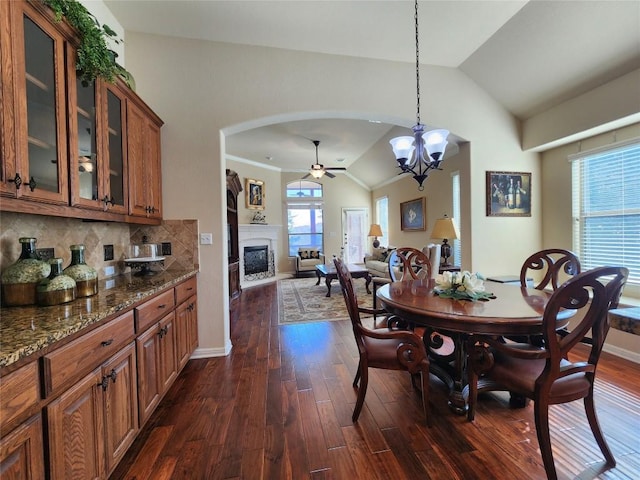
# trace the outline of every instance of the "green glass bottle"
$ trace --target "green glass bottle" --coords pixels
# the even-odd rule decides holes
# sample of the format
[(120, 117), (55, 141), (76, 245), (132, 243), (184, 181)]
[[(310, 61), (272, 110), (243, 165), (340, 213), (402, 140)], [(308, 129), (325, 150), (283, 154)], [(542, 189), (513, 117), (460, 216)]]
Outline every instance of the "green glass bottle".
[(1, 277), (3, 306), (21, 306), (36, 304), (36, 287), (39, 281), (46, 277), (50, 274), (51, 268), (49, 264), (39, 259), (36, 253), (36, 238), (30, 237), (23, 237), (19, 239), (21, 246), (21, 254), (18, 260), (3, 271)]
[(48, 261), (51, 267), (51, 272), (49, 276), (38, 283), (36, 290), (36, 296), (37, 304), (41, 306), (47, 306), (56, 305), (69, 302), (75, 300), (76, 296), (76, 283), (74, 279), (69, 276), (64, 274), (62, 268), (62, 258), (53, 258)]
[(85, 263), (85, 246), (82, 244), (70, 245), (71, 257), (71, 262), (69, 266), (64, 269), (64, 274), (69, 276), (76, 281), (77, 297), (88, 297), (97, 294), (98, 290), (98, 274), (96, 270)]

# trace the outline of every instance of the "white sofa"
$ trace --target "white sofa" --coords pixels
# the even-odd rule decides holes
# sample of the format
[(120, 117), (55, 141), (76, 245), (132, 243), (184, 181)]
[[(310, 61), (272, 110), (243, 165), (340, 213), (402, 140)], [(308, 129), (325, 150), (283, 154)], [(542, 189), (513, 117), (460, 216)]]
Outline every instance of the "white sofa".
[(388, 268), (388, 260), (390, 252), (396, 247), (377, 247), (379, 248), (374, 248), (372, 254), (365, 254), (364, 261), (365, 266), (371, 275), (373, 277), (390, 278)]
[(299, 247), (296, 259), (296, 276), (300, 276), (301, 273), (311, 272), (315, 272), (316, 265), (323, 264), (325, 263), (325, 256), (318, 248), (310, 247)]

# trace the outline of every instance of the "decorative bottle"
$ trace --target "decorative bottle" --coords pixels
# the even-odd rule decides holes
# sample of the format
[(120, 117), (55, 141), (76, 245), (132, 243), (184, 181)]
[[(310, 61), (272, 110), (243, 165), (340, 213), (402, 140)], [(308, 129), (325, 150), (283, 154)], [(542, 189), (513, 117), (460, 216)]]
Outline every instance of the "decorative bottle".
[(507, 206), (510, 210), (511, 209), (515, 208), (515, 188), (513, 182), (513, 178), (511, 178), (510, 181), (507, 192)]
[(38, 283), (36, 290), (36, 296), (37, 304), (41, 306), (47, 306), (56, 305), (69, 302), (75, 300), (76, 296), (76, 283), (74, 279), (69, 276), (64, 274), (62, 268), (62, 258), (51, 258), (49, 262), (51, 269), (50, 275)]
[(76, 283), (77, 297), (88, 297), (97, 294), (98, 290), (98, 274), (96, 270), (85, 263), (84, 244), (70, 245), (71, 257), (71, 262), (69, 266), (65, 268), (63, 273), (74, 279)]
[(36, 238), (28, 237), (23, 237), (19, 239), (21, 246), (21, 254), (18, 260), (3, 271), (1, 278), (3, 306), (21, 306), (36, 304), (36, 287), (39, 281), (46, 277), (50, 274), (51, 268), (49, 264), (39, 259), (36, 253)]

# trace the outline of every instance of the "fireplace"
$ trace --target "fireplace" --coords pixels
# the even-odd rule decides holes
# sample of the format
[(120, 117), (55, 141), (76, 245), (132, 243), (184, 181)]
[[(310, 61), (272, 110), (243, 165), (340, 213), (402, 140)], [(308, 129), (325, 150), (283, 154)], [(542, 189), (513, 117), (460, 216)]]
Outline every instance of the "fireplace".
[(269, 268), (268, 253), (268, 248), (267, 244), (262, 246), (250, 246), (244, 247), (244, 276), (265, 272), (268, 272)]
[(271, 279), (275, 279), (278, 275), (277, 269), (278, 261), (278, 240), (282, 227), (278, 225), (254, 224), (239, 224), (238, 231), (240, 262), (240, 283), (242, 288), (249, 287)]

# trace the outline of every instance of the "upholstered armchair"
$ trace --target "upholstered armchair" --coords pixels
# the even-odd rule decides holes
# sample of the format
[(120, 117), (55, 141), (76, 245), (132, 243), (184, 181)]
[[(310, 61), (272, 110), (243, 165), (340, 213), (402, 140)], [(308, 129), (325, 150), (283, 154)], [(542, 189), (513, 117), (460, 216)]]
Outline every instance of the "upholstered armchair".
[(308, 272), (314, 272), (316, 265), (323, 264), (325, 263), (325, 256), (318, 248), (312, 247), (299, 247), (296, 259), (296, 277), (300, 276), (301, 273)]

